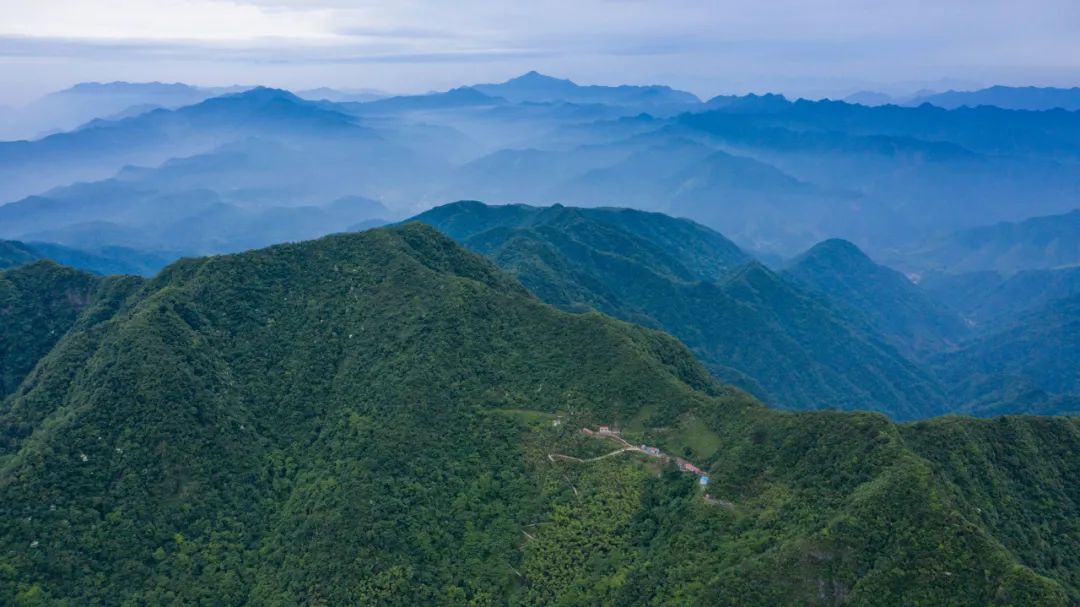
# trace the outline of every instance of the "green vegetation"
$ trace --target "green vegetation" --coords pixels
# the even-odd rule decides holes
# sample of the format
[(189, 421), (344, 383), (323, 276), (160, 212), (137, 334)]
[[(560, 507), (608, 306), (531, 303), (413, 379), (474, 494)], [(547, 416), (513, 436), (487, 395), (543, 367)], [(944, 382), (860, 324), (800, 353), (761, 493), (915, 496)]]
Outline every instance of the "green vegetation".
[(25, 376), (68, 330), (91, 302), (99, 281), (95, 276), (48, 262), (39, 262), (0, 272), (0, 399), (14, 391)]
[[(0, 603), (62, 605), (204, 604), (209, 605), (686, 605), (1070, 605), (1080, 601), (1077, 523), (1080, 519), (1080, 422), (1070, 419), (943, 420), (901, 427), (875, 414), (773, 411), (714, 381), (678, 342), (665, 335), (591, 314), (570, 315), (543, 304), (494, 266), (425, 226), (413, 224), (234, 255), (179, 261), (149, 283), (130, 278), (103, 281), (80, 316), (0, 411)], [(711, 475), (714, 502), (705, 501), (694, 479), (643, 455), (629, 453), (586, 464), (548, 459), (551, 452), (588, 457), (612, 446), (577, 430), (598, 423), (632, 424), (642, 439), (673, 453), (686, 452)]]
[(999, 376), (1027, 378), (1039, 388), (1055, 394), (1080, 393), (1080, 374), (1076, 373), (1080, 365), (1080, 294), (1050, 303), (1038, 311), (1024, 315), (998, 331), (972, 341), (955, 354), (942, 357), (943, 375), (956, 383), (970, 376)]
[[(487, 255), (545, 301), (569, 311), (595, 309), (628, 321), (668, 331), (685, 343), (718, 378), (746, 389), (769, 403), (797, 409), (839, 408), (880, 410), (900, 420), (924, 417), (945, 412), (944, 388), (929, 374), (905, 358), (873, 329), (872, 323), (859, 312), (852, 322), (829, 300), (750, 260), (719, 234), (685, 220), (627, 210), (566, 208), (558, 205), (544, 209), (519, 205), (494, 207), (471, 201), (441, 206), (415, 218), (436, 227), (473, 249)], [(909, 333), (900, 340), (914, 344), (923, 335), (904, 328)], [(901, 307), (915, 298), (905, 291)]]
[(820, 243), (794, 260), (786, 272), (844, 311), (845, 317), (863, 322), (907, 355), (927, 355), (952, 348), (970, 332), (959, 314), (937, 302), (899, 272), (875, 263), (854, 245), (847, 241), (832, 239)]
[(41, 257), (32, 249), (23, 243), (16, 241), (0, 240), (0, 269), (5, 269), (24, 265), (33, 262)]

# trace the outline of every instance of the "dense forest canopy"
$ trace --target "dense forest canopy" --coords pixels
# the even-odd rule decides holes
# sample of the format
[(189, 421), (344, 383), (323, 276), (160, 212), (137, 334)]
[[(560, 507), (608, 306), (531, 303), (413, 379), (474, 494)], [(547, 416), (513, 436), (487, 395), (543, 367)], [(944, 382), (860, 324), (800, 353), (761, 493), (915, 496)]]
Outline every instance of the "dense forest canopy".
[[(543, 304), (511, 276), (427, 226), (412, 224), (223, 256), (182, 260), (149, 281), (127, 278), (101, 280), (74, 315), (63, 305), (44, 311), (66, 331), (0, 406), (0, 595), (12, 604), (566, 604), (1069, 605), (1080, 601), (1079, 511), (1080, 429), (1075, 418), (940, 419), (900, 426), (875, 413), (778, 412), (715, 380), (675, 338), (591, 313), (569, 314)], [(632, 445), (649, 444), (699, 465), (711, 479), (703, 490), (696, 477), (637, 451), (581, 462), (548, 456), (558, 454), (589, 460), (614, 448), (580, 429), (614, 425)], [(39, 263), (40, 298), (67, 292), (70, 270)], [(20, 280), (8, 270), (2, 284)]]

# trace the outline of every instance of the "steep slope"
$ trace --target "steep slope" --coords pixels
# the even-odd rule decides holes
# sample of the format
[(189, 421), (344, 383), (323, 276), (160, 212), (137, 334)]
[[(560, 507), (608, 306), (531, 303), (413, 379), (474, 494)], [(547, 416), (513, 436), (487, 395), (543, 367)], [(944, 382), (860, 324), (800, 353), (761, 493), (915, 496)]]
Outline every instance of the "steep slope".
[(0, 272), (0, 400), (12, 392), (41, 357), (45, 355), (76, 321), (81, 312), (89, 306), (100, 281), (98, 277), (46, 261), (42, 261)]
[(816, 408), (869, 409), (883, 412), (896, 419), (914, 419), (943, 414), (949, 409), (942, 385), (930, 373), (903, 357), (879, 335), (845, 319), (843, 312), (816, 296), (799, 288), (759, 264), (752, 264), (720, 285), (731, 303), (716, 307), (715, 336), (719, 356), (729, 357), (746, 366), (746, 373), (771, 389), (777, 403), (794, 408)]
[[(0, 410), (0, 595), (6, 603), (433, 604), (848, 604), (1063, 605), (1077, 597), (1077, 556), (1070, 541), (1077, 517), (1075, 474), (1080, 432), (1074, 420), (1009, 420), (971, 429), (970, 446), (982, 446), (991, 459), (981, 462), (972, 448), (958, 461), (940, 451), (950, 442), (927, 441), (928, 460), (906, 444), (910, 431), (879, 416), (772, 412), (713, 382), (676, 342), (665, 336), (591, 315), (566, 315), (541, 304), (492, 266), (425, 227), (414, 225), (175, 264), (109, 312), (84, 317)], [(640, 454), (577, 463), (547, 457), (548, 453), (602, 454), (603, 440), (585, 437), (578, 428), (600, 422), (623, 424), (629, 436), (686, 454), (710, 470), (719, 500), (705, 501), (694, 480)], [(1010, 525), (1025, 513), (1034, 518), (1025, 532)], [(996, 507), (981, 519), (972, 506), (992, 501)], [(964, 482), (968, 472), (984, 475), (974, 487)]]
[[(5, 556), (17, 544), (43, 548), (18, 559), (24, 574), (62, 596), (161, 597), (168, 591), (232, 597), (230, 584), (246, 584), (254, 602), (315, 592), (331, 601), (360, 592), (362, 587), (332, 583), (338, 554), (387, 554), (390, 560), (352, 571), (349, 579), (378, 584), (377, 574), (398, 571), (397, 561), (414, 571), (454, 560), (452, 545), (471, 550), (459, 521), (469, 507), (447, 508), (452, 501), (488, 495), (478, 486), (498, 451), (510, 459), (515, 450), (508, 424), (479, 414), (486, 408), (584, 409), (605, 419), (629, 419), (647, 403), (672, 403), (654, 412), (658, 421), (671, 416), (679, 405), (724, 392), (669, 338), (590, 316), (569, 318), (545, 307), (493, 268), (428, 230), (415, 227), (392, 232), (378, 231), (236, 256), (180, 262), (147, 286), (138, 305), (65, 341), (2, 410), (6, 438), (1, 458), (5, 516), (30, 508), (43, 526), (4, 526)], [(437, 551), (409, 565), (401, 544), (374, 528), (334, 548), (326, 544), (346, 520), (376, 520), (401, 509), (402, 499), (418, 506), (385, 530), (411, 544), (423, 528), (457, 530), (426, 541)], [(345, 456), (367, 458), (338, 478), (360, 494), (380, 491), (379, 504), (339, 502), (315, 536), (287, 521), (320, 500), (341, 500), (327, 483), (337, 473), (323, 462)], [(501, 585), (507, 581), (503, 553), (513, 551), (520, 532), (502, 532), (481, 520), (476, 521), (494, 535), (482, 543)], [(92, 502), (116, 518), (104, 527), (81, 526), (70, 535), (48, 521), (72, 516)], [(190, 567), (185, 550), (216, 550), (253, 569)], [(496, 492), (520, 510), (521, 464), (510, 464), (491, 473), (508, 483)], [(35, 452), (61, 448), (66, 464), (41, 470)], [(268, 552), (259, 572), (243, 545), (265, 540)], [(417, 579), (419, 597), (442, 587), (441, 581)], [(95, 572), (110, 574), (105, 585), (85, 584)], [(462, 456), (462, 444), (485, 454), (480, 460)], [(303, 453), (301, 468), (289, 473), (286, 461)], [(145, 560), (159, 547), (169, 554), (161, 561)], [(128, 479), (118, 485), (106, 480), (115, 471)], [(52, 509), (31, 495), (50, 495)], [(167, 586), (157, 587), (158, 574), (171, 578)], [(351, 448), (375, 439), (363, 452)]]
[(919, 284), (930, 295), (962, 313), (967, 318), (974, 322), (980, 330), (997, 327), (1058, 300), (1080, 294), (1080, 266), (1041, 270), (1025, 270), (1009, 275), (994, 271), (959, 273), (930, 272), (922, 276)]
[(5, 269), (19, 266), (27, 264), (41, 258), (41, 256), (24, 243), (16, 241), (0, 240), (0, 269)]
[(945, 378), (958, 382), (972, 375), (1021, 377), (1029, 379), (1039, 388), (1055, 394), (1080, 393), (1080, 296), (1073, 296), (1050, 303), (1041, 309), (1021, 316), (997, 331), (976, 339), (954, 354), (942, 357)]
[[(926, 430), (898, 427), (879, 416), (776, 413), (714, 383), (673, 339), (592, 315), (567, 315), (540, 304), (504, 274), (428, 228), (408, 225), (237, 255), (179, 261), (153, 281), (112, 298), (114, 307), (88, 311), (0, 411), (0, 597), (5, 603), (426, 604), (563, 604), (1064, 605), (1077, 595), (1075, 535), (1078, 432), (1076, 421), (1006, 420), (981, 426), (957, 421), (969, 443), (958, 460)], [(600, 455), (610, 448), (578, 431), (597, 422), (618, 422), (629, 436), (693, 458), (711, 473), (717, 499), (704, 500), (694, 479), (643, 455), (625, 454), (591, 462), (549, 458), (549, 454)], [(1011, 524), (1025, 513), (1033, 524), (1019, 531)]]
[(899, 349), (909, 355), (933, 353), (949, 349), (968, 334), (969, 329), (958, 314), (935, 301), (899, 272), (877, 264), (850, 242), (833, 239), (818, 244), (794, 260), (785, 272), (843, 309), (851, 311), (849, 317), (862, 319)]
[[(545, 209), (520, 206), (490, 207), (476, 203), (454, 203), (416, 216), (416, 220), (435, 226), (509, 270), (544, 301), (572, 311), (593, 308), (620, 318), (668, 331), (686, 343), (717, 376), (741, 386), (769, 402), (792, 408), (871, 408), (903, 419), (942, 413), (945, 399), (937, 382), (880, 340), (874, 333), (845, 321), (839, 310), (756, 263), (734, 273), (730, 271), (750, 260), (720, 235), (695, 224), (661, 215), (622, 210), (579, 209), (556, 206)], [(709, 235), (722, 246), (686, 246)], [(691, 225), (696, 239), (685, 236)]]

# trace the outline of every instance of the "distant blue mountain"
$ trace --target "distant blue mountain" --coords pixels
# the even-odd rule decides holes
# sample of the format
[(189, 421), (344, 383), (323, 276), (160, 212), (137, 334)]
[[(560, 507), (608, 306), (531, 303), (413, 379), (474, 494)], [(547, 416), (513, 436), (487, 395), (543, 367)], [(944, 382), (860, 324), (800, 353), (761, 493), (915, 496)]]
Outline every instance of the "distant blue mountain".
[(894, 104), (898, 103), (897, 99), (890, 95), (884, 93), (873, 91), (859, 91), (843, 98), (843, 101), (854, 104), (858, 104), (872, 107), (890, 104)]
[(105, 118), (123, 114), (132, 115), (131, 109), (137, 107), (148, 108), (153, 107), (174, 108), (193, 104), (215, 96), (236, 92), (250, 87), (228, 87), (206, 88), (177, 83), (143, 82), (112, 82), (108, 83), (86, 82), (45, 96), (23, 107), (0, 112), (0, 140), (35, 139), (49, 133), (69, 130), (97, 118)]
[(408, 111), (454, 109), (482, 106), (491, 106), (506, 103), (504, 99), (489, 95), (471, 87), (460, 87), (446, 92), (415, 95), (395, 96), (362, 103), (343, 104), (355, 113), (363, 114), (370, 113), (382, 113)]
[(1066, 88), (1042, 87), (1015, 87), (1000, 85), (973, 91), (950, 91), (915, 97), (907, 101), (906, 105), (917, 105), (925, 103), (948, 109), (963, 107), (994, 106), (1005, 109), (1022, 110), (1041, 110), (1062, 109), (1072, 111), (1080, 110), (1080, 87)]
[(264, 88), (256, 88), (243, 92), (216, 97), (174, 110), (158, 109), (120, 120), (95, 120), (74, 131), (50, 136), (36, 141), (0, 142), (0, 201), (11, 200), (76, 181), (107, 178), (123, 166), (130, 164), (153, 165), (174, 157), (196, 154), (236, 139), (257, 136), (279, 139), (323, 137), (336, 140), (346, 137), (374, 137), (373, 132), (358, 125), (354, 117), (302, 99), (286, 91)]
[(1080, 209), (1065, 214), (1036, 217), (1019, 222), (1006, 222), (964, 230), (936, 239), (907, 253), (902, 259), (912, 267), (950, 272), (993, 271), (1011, 273), (1023, 270), (1046, 269), (1080, 265)]
[(15, 241), (0, 240), (0, 270), (26, 265), (42, 259), (47, 259), (69, 266), (102, 275), (115, 274), (153, 275), (168, 263), (177, 259), (178, 254), (139, 250), (121, 247), (107, 247), (97, 251), (86, 251), (51, 243), (34, 242), (26, 243)]
[(531, 70), (523, 75), (498, 84), (479, 84), (472, 87), (480, 92), (514, 102), (565, 102), (583, 104), (591, 103), (639, 106), (691, 106), (700, 104), (700, 99), (690, 93), (658, 85), (643, 86), (629, 85), (615, 86), (579, 85), (569, 80), (550, 77)]

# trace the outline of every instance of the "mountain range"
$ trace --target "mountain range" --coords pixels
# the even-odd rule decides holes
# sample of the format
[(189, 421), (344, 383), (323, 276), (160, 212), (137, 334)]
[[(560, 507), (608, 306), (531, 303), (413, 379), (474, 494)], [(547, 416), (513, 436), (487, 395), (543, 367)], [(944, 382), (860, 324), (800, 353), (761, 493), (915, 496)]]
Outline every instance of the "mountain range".
[(63, 90), (52, 93), (19, 108), (10, 108), (0, 111), (0, 139), (36, 139), (53, 133), (74, 129), (95, 119), (132, 116), (159, 108), (174, 108), (194, 104), (215, 96), (238, 92), (251, 87), (197, 87), (181, 83), (138, 82), (114, 82), (108, 83), (84, 82)]
[(1041, 111), (1056, 110), (1075, 111), (1080, 110), (1080, 87), (1065, 88), (1028, 86), (1024, 87), (996, 85), (990, 87), (974, 90), (949, 90), (945, 92), (920, 91), (912, 95), (896, 96), (874, 91), (861, 91), (843, 98), (847, 102), (870, 106), (890, 105), (915, 106), (927, 104), (948, 109), (967, 107), (991, 106), (1011, 110)]
[[(55, 189), (86, 183), (84, 200), (73, 190), (60, 191), (80, 207), (81, 222), (113, 222), (110, 205), (99, 206), (98, 191), (135, 178), (146, 191), (204, 198), (196, 207), (217, 201), (258, 214), (267, 208), (324, 205), (341, 197), (373, 199), (387, 209), (382, 218), (395, 221), (453, 199), (482, 199), (488, 202), (630, 207), (687, 217), (722, 232), (745, 249), (787, 259), (830, 237), (848, 240), (878, 258), (925, 247), (946, 234), (1074, 211), (1080, 180), (1074, 166), (1080, 155), (1080, 124), (1077, 112), (1032, 112), (989, 107), (872, 107), (833, 101), (789, 100), (779, 95), (718, 96), (707, 101), (665, 86), (597, 86), (530, 73), (503, 83), (464, 86), (441, 92), (358, 101), (309, 100), (285, 91), (258, 87), (175, 106), (103, 116), (73, 130), (34, 140), (0, 143), (0, 200), (23, 207), (49, 210)], [(4, 230), (0, 237), (20, 240), (58, 238), (57, 244), (86, 247), (79, 239), (50, 229)], [(238, 226), (212, 247), (191, 251), (205, 253), (263, 245), (270, 241), (228, 242), (247, 231)], [(160, 86), (91, 86), (97, 95), (115, 94), (115, 104), (128, 103), (125, 91), (146, 89), (151, 97)], [(95, 242), (93, 246), (131, 246), (131, 232), (119, 229), (113, 242)], [(166, 220), (151, 231), (173, 233)]]
[[(1080, 600), (1080, 556), (1076, 552), (1080, 428), (1074, 418), (1004, 417), (988, 421), (953, 417), (900, 426), (870, 413), (776, 412), (713, 379), (672, 337), (592, 313), (568, 314), (541, 303), (510, 275), (427, 226), (415, 223), (241, 253), (178, 261), (153, 278), (94, 278), (44, 261), (0, 273), (6, 301), (56, 303), (0, 306), (6, 322), (50, 322), (59, 336), (0, 405), (0, 595), (15, 603), (438, 604), (846, 604), (1067, 605)], [(624, 212), (644, 243), (669, 235), (704, 275), (744, 260), (729, 243), (688, 222), (662, 223)], [(708, 486), (671, 464), (579, 431), (612, 424), (634, 445), (644, 443), (695, 462), (709, 478)], [(42, 331), (13, 333), (22, 361)], [(618, 222), (613, 212), (595, 211), (595, 231)], [(487, 221), (474, 206), (458, 227)], [(512, 211), (536, 219), (565, 209)], [(4, 355), (4, 377), (16, 369)], [(728, 252), (717, 263), (707, 251)]]
[[(596, 309), (625, 320), (664, 329), (684, 341), (717, 376), (743, 387), (769, 402), (797, 408), (843, 407), (879, 409), (901, 418), (923, 417), (942, 411), (944, 390), (865, 326), (849, 322), (827, 298), (816, 297), (794, 281), (755, 262), (723, 236), (686, 220), (622, 209), (541, 208), (521, 206), (489, 207), (473, 201), (435, 208), (414, 218), (439, 229), (509, 270), (543, 300), (568, 310)], [(814, 258), (827, 257), (818, 249)], [(811, 274), (806, 268), (795, 277)], [(650, 225), (648, 233), (636, 226)], [(812, 266), (808, 257), (801, 266)]]
[(1080, 597), (1080, 220), (1080, 113), (1066, 110), (1070, 91), (1002, 89), (940, 95), (914, 105), (793, 100), (777, 94), (700, 97), (662, 85), (590, 86), (531, 72), (507, 81), (406, 96), (351, 89), (206, 88), (161, 83), (85, 83), (0, 115), (0, 132), (26, 139), (0, 145), (0, 605), (842, 605), (1073, 606)]
[[(883, 412), (896, 419), (916, 419), (960, 411), (983, 415), (1037, 411), (1044, 414), (1070, 413), (1080, 391), (1069, 370), (1076, 360), (1074, 323), (1080, 316), (1065, 297), (1074, 293), (1071, 274), (1052, 281), (1032, 278), (1027, 285), (1008, 283), (992, 298), (969, 297), (943, 277), (927, 289), (897, 271), (877, 263), (848, 241), (830, 240), (819, 243), (777, 271), (766, 268), (721, 235), (688, 220), (624, 209), (485, 205), (477, 202), (460, 202), (435, 208), (415, 217), (492, 259), (543, 300), (568, 311), (598, 310), (624, 320), (667, 331), (684, 342), (716, 377), (738, 386), (773, 405), (797, 409), (869, 409)], [(1000, 301), (993, 316), (960, 304)], [(1024, 353), (1041, 339), (1047, 340), (1046, 361)], [(1024, 307), (1004, 305), (1015, 292), (1023, 292)]]

